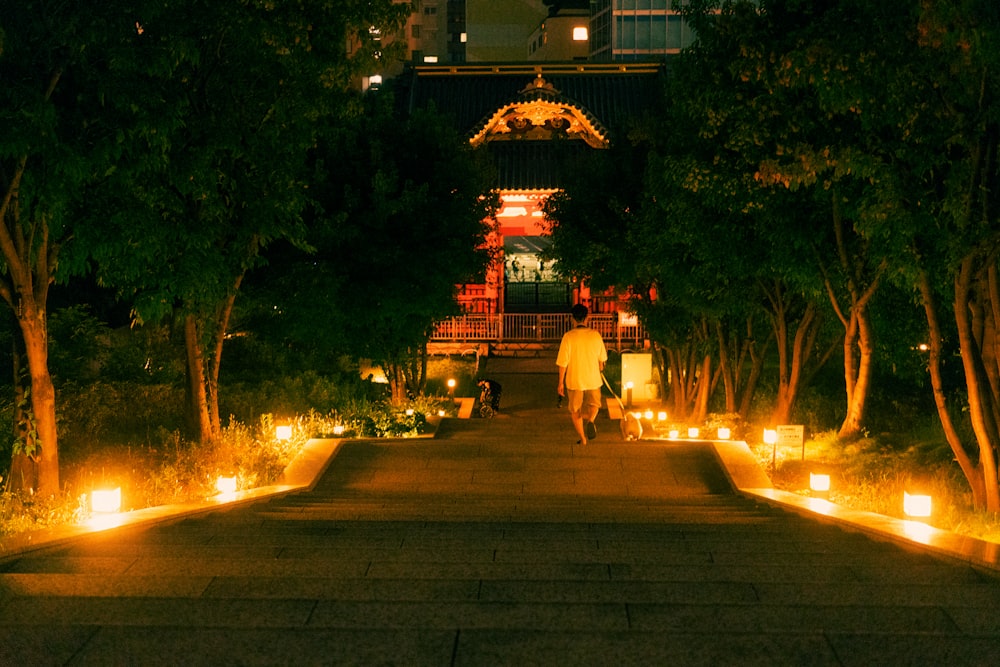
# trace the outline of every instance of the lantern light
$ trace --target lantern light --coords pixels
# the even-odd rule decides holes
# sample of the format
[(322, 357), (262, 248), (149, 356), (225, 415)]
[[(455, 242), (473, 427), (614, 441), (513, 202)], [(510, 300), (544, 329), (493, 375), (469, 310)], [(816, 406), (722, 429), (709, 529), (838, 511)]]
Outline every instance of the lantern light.
[(723, 440), (729, 440), (731, 436), (731, 430), (727, 427), (719, 427), (717, 433), (718, 439)]
[(774, 429), (765, 429), (763, 433), (763, 437), (764, 443), (773, 445), (777, 443), (777, 431)]
[(96, 490), (91, 491), (91, 510), (96, 513), (116, 513), (121, 511), (121, 487), (112, 489)]
[(345, 433), (345, 428), (342, 424), (338, 424), (333, 426), (333, 434), (336, 436), (341, 436)]
[(810, 473), (810, 489), (813, 491), (823, 493), (829, 492), (830, 488), (830, 475), (822, 473)]
[(910, 494), (904, 491), (904, 512), (907, 516), (915, 518), (927, 518), (931, 516), (932, 501), (930, 495)]
[(237, 490), (237, 478), (234, 476), (218, 476), (216, 483), (216, 489), (221, 494), (234, 494)]
[(659, 411), (657, 415), (657, 420), (660, 421), (666, 421), (668, 416), (666, 411)]
[(669, 432), (669, 438), (672, 439), (677, 439), (679, 436), (679, 430), (677, 429), (671, 429)]

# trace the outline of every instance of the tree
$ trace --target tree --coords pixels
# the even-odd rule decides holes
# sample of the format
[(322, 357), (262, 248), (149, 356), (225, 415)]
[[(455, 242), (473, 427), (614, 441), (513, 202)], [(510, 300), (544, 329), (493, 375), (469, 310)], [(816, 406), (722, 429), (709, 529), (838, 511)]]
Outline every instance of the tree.
[[(993, 512), (1000, 511), (997, 448), (1000, 443), (1000, 373), (997, 332), (1000, 321), (1000, 291), (997, 287), (1000, 195), (1000, 77), (1000, 14), (993, 2), (921, 2), (908, 31), (910, 46), (906, 63), (884, 87), (891, 104), (885, 109), (884, 124), (893, 131), (893, 170), (882, 189), (866, 234), (897, 239), (903, 260), (896, 265), (899, 277), (917, 291), (927, 320), (931, 384), (945, 436), (972, 491), (975, 506)], [(957, 341), (965, 384), (964, 405), (955, 406), (942, 376), (944, 344), (950, 340)], [(960, 407), (967, 416), (973, 442), (967, 442), (955, 417)]]
[[(304, 244), (312, 178), (311, 154), (322, 134), (359, 111), (360, 95), (353, 90), (354, 81), (386, 55), (377, 40), (401, 27), (409, 8), (389, 1), (336, 3), (314, 1), (287, 3), (204, 2), (197, 0), (172, 0), (146, 12), (141, 19), (142, 54), (161, 67), (146, 72), (144, 105), (154, 104), (178, 121), (156, 156), (140, 155), (108, 180), (116, 187), (103, 210), (115, 204), (116, 212), (89, 229), (83, 242), (97, 261), (101, 278), (131, 298), (137, 322), (176, 317), (182, 324), (187, 359), (188, 419), (193, 436), (204, 443), (216, 439), (222, 430), (218, 404), (220, 363), (234, 302), (247, 270), (262, 264), (264, 248), (278, 239)], [(344, 50), (347, 44), (358, 46), (351, 56)]]
[(326, 315), (335, 321), (332, 330), (342, 335), (348, 348), (357, 356), (368, 358), (382, 367), (390, 383), (392, 400), (397, 403), (423, 391), (426, 375), (426, 345), (436, 323), (457, 312), (457, 285), (482, 281), (495, 252), (487, 243), (494, 226), (498, 197), (492, 191), (493, 175), (482, 154), (476, 153), (434, 109), (418, 110), (405, 118), (393, 113), (391, 91), (385, 88), (368, 99), (367, 113), (350, 129), (339, 133), (318, 150), (319, 167), (326, 174), (322, 190), (323, 211), (312, 241), (319, 251), (312, 261), (317, 274), (325, 277), (325, 287), (317, 292), (325, 301)]
[(0, 251), (2, 259), (0, 294), (16, 317), (27, 368), (25, 419), (31, 420), (15, 452), (15, 465), (29, 473), (16, 476), (15, 484), (48, 496), (59, 491), (59, 461), (55, 392), (48, 366), (48, 297), (51, 284), (74, 269), (63, 249), (78, 223), (76, 212), (86, 186), (100, 180), (121, 156), (125, 142), (120, 123), (128, 113), (131, 70), (128, 54), (136, 36), (134, 13), (113, 0), (88, 8), (75, 3), (25, 2), (0, 14), (0, 127)]

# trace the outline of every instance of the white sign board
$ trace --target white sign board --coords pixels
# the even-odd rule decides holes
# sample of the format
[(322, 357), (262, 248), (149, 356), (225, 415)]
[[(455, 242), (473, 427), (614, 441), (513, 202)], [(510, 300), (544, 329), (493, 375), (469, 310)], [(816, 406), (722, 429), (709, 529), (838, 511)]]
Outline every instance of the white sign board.
[(802, 446), (804, 443), (804, 425), (780, 425), (776, 427), (777, 435), (777, 444), (784, 446)]

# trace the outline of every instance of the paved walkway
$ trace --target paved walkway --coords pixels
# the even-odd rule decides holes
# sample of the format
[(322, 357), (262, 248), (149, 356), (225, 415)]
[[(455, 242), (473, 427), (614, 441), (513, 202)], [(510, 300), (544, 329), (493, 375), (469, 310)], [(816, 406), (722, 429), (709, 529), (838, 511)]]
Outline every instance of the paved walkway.
[(711, 446), (694, 442), (622, 442), (615, 423), (599, 419), (600, 436), (586, 448), (578, 447), (566, 413), (556, 409), (552, 360), (490, 360), (489, 374), (504, 384), (504, 409), (495, 419), (445, 420), (434, 439), (344, 442), (313, 490), (73, 539), (0, 561), (0, 665), (960, 665), (994, 665), (1000, 650), (1000, 581), (989, 570), (787, 511), (734, 491)]

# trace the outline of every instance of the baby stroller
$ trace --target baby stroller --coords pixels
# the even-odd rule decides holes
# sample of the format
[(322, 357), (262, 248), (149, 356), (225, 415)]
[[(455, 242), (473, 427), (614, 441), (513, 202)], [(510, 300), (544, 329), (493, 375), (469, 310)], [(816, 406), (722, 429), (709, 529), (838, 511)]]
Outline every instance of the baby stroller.
[(489, 379), (484, 379), (477, 382), (481, 390), (479, 400), (480, 404), (479, 413), (482, 418), (492, 418), (496, 412), (500, 411), (500, 402), (502, 391), (502, 387), (499, 382)]

